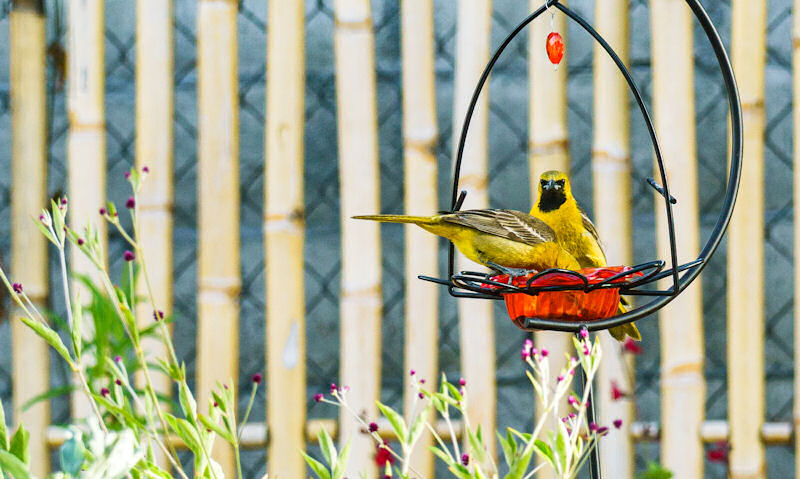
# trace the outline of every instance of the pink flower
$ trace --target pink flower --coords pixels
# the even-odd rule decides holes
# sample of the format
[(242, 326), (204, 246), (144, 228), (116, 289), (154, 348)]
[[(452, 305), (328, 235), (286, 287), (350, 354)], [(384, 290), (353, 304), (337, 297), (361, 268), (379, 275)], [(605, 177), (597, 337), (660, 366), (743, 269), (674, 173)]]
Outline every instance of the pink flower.
[(466, 381), (463, 377), (459, 379), (459, 385), (463, 387), (464, 386), (466, 385)]
[(725, 441), (721, 441), (716, 443), (714, 447), (708, 450), (706, 455), (709, 462), (719, 463), (723, 463), (728, 464), (729, 458), (730, 444)]
[(99, 210), (99, 214), (104, 216), (108, 213), (107, 212), (106, 208), (102, 207)]
[(584, 328), (580, 330), (580, 334), (581, 338), (586, 339), (588, 338), (589, 334), (587, 329)]
[(469, 456), (467, 453), (463, 453), (461, 457), (461, 462), (464, 466), (468, 466), (470, 457)]
[(126, 250), (123, 255), (124, 259), (126, 262), (130, 262), (134, 260), (135, 259), (135, 255), (132, 251), (128, 250)]
[(540, 353), (542, 357), (547, 357), (549, 353), (547, 349), (543, 348), (542, 348), (540, 352)]
[(378, 427), (377, 423), (374, 422), (370, 422), (368, 426), (368, 429), (370, 433), (373, 433), (378, 431)]
[(142, 172), (145, 173), (149, 173), (149, 171), (150, 171), (148, 166), (145, 166), (142, 168)]
[(252, 382), (256, 384), (261, 384), (263, 378), (261, 373), (254, 373), (252, 377)]
[(395, 461), (395, 458), (391, 453), (388, 448), (389, 448), (388, 444), (384, 443), (383, 445), (377, 445), (377, 451), (375, 455), (375, 461), (379, 467), (385, 467), (387, 463), (392, 465)]
[(413, 369), (411, 369), (410, 372), (410, 376), (414, 376), (416, 373), (417, 372)]
[(12, 288), (14, 292), (18, 294), (22, 294), (23, 290), (23, 287), (21, 283), (13, 283)]
[(635, 341), (629, 337), (625, 341), (623, 345), (624, 351), (635, 355), (639, 355), (643, 353), (643, 348)]
[(611, 396), (613, 401), (616, 401), (626, 397), (626, 393), (624, 392), (620, 389), (616, 380), (612, 380), (611, 383)]
[(104, 397), (108, 396), (110, 393), (109, 389), (105, 387), (102, 387), (100, 391), (101, 396)]
[(135, 208), (135, 198), (133, 197), (129, 197), (126, 202), (126, 206), (128, 209), (132, 209)]
[(319, 393), (318, 393), (314, 395), (314, 401), (318, 403), (322, 401), (323, 397), (324, 397), (323, 394)]
[(616, 429), (620, 429), (623, 423), (623, 420), (621, 419), (615, 419), (613, 422), (613, 424)]
[(336, 384), (335, 383), (331, 383), (330, 388), (330, 393), (332, 394), (336, 393), (338, 389)]

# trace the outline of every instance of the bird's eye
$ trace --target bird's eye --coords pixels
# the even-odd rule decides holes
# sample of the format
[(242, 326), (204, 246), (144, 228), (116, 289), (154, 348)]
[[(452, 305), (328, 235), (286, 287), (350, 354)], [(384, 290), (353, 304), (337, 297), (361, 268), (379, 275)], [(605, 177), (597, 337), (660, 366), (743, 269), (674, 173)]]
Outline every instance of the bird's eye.
[(547, 185), (547, 181), (545, 180), (541, 180), (540, 183), (541, 186), (545, 186)]
[(563, 187), (565, 183), (566, 182), (562, 179), (563, 180), (559, 180), (556, 182), (559, 186)]

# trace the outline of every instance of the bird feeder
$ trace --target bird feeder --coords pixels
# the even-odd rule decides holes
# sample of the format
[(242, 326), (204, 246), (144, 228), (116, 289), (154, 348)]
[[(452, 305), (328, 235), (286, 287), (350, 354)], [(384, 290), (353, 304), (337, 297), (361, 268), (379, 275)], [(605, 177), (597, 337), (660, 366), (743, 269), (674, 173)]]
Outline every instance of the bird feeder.
[[(726, 88), (731, 128), (729, 174), (723, 206), (712, 232), (695, 260), (681, 264), (678, 260), (673, 210), (676, 199), (671, 196), (662, 153), (650, 113), (630, 72), (605, 39), (582, 17), (557, 0), (545, 0), (544, 5), (529, 15), (509, 33), (494, 53), (484, 70), (473, 93), (460, 134), (455, 162), (450, 212), (458, 212), (465, 198), (466, 191), (459, 192), (460, 171), (466, 139), (478, 99), (495, 65), (512, 40), (530, 23), (550, 8), (557, 9), (588, 32), (612, 59), (624, 77), (646, 124), (654, 150), (659, 179), (649, 178), (644, 179), (661, 197), (667, 221), (669, 245), (669, 269), (664, 258), (631, 266), (584, 269), (580, 271), (553, 269), (522, 277), (511, 278), (483, 272), (455, 271), (454, 246), (450, 244), (448, 275), (445, 279), (422, 276), (418, 278), (447, 286), (450, 295), (459, 298), (474, 298), (505, 301), (513, 323), (525, 331), (546, 330), (579, 333), (583, 330), (600, 331), (630, 323), (652, 315), (673, 300), (695, 280), (705, 267), (721, 242), (732, 216), (742, 170), (742, 110), (733, 70), (723, 43), (708, 15), (698, 0), (685, 0), (704, 31), (716, 56)], [(620, 295), (643, 296), (651, 300), (623, 314), (617, 314)], [(563, 40), (552, 34), (548, 40), (547, 53), (554, 65), (560, 62), (563, 54)], [(600, 479), (599, 452), (595, 446), (589, 460), (591, 479)], [(587, 421), (594, 421), (594, 402), (590, 395)], [(660, 280), (672, 283), (662, 289), (655, 283)]]
[[(712, 232), (695, 260), (681, 264), (678, 260), (673, 210), (676, 199), (671, 196), (661, 148), (650, 113), (630, 72), (608, 42), (581, 16), (557, 0), (546, 0), (543, 5), (524, 19), (508, 34), (489, 60), (475, 88), (461, 129), (455, 161), (450, 212), (458, 212), (467, 193), (459, 190), (461, 165), (467, 136), (477, 102), (493, 68), (512, 40), (535, 19), (552, 7), (557, 9), (588, 32), (610, 57), (623, 75), (643, 117), (654, 149), (659, 179), (649, 178), (643, 180), (661, 196), (667, 221), (669, 245), (669, 258), (650, 261), (629, 267), (585, 269), (579, 272), (551, 268), (529, 277), (511, 279), (494, 276), (489, 272), (455, 271), (454, 245), (450, 244), (447, 279), (419, 276), (424, 280), (447, 286), (450, 295), (460, 298), (474, 298), (506, 301), (512, 321), (524, 331), (551, 330), (577, 333), (581, 330), (600, 331), (630, 323), (651, 315), (672, 301), (697, 278), (719, 246), (732, 216), (742, 170), (742, 113), (738, 91), (730, 61), (720, 37), (707, 13), (697, 0), (685, 0), (704, 31), (715, 53), (726, 88), (731, 120), (731, 141), (728, 184), (722, 209)], [(621, 315), (604, 304), (621, 295), (650, 297), (649, 301)], [(659, 288), (655, 283), (660, 280), (672, 280), (667, 288)]]

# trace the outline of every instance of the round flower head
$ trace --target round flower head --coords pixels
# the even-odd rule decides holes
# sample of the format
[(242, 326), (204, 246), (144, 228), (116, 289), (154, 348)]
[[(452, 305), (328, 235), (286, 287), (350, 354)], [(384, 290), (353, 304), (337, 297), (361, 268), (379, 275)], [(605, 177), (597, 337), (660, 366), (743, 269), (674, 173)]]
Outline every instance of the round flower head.
[(135, 259), (135, 255), (132, 251), (128, 250), (126, 250), (123, 255), (124, 259), (126, 262), (130, 262), (134, 260)]
[(263, 378), (261, 373), (255, 373), (252, 377), (252, 382), (256, 384), (261, 384)]
[(23, 287), (21, 283), (13, 283), (12, 288), (15, 293), (20, 294), (23, 292)]

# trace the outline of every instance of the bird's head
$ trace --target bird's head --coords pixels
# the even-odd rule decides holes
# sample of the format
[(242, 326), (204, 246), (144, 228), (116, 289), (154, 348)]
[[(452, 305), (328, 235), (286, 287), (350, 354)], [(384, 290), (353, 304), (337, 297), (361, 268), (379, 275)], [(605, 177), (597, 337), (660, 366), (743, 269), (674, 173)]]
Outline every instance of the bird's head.
[(543, 173), (540, 177), (538, 188), (538, 202), (539, 210), (545, 212), (556, 210), (572, 196), (569, 180), (566, 174), (560, 171), (554, 170)]

